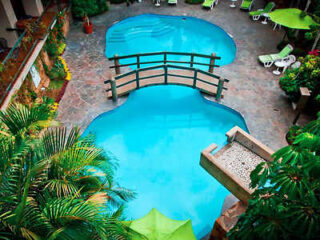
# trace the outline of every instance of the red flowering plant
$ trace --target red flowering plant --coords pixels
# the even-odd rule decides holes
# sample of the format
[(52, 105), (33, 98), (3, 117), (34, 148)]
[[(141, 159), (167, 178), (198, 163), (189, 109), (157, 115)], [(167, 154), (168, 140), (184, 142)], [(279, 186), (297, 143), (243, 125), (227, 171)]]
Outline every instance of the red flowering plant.
[(58, 12), (56, 17), (57, 21), (54, 27), (50, 32), (44, 48), (49, 55), (49, 56), (53, 57), (57, 57), (57, 56), (62, 54), (65, 48), (65, 38), (62, 30), (65, 20), (65, 11), (60, 11), (62, 12)]
[(315, 50), (311, 51), (308, 52), (309, 55), (319, 56), (320, 50), (318, 49)]

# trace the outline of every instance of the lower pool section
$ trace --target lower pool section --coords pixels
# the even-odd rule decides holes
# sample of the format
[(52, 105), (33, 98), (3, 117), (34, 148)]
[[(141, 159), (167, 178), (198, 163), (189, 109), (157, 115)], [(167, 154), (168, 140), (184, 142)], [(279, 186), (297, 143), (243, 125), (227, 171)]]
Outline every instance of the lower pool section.
[(126, 103), (119, 107), (98, 117), (90, 124), (85, 133), (93, 132), (97, 135), (96, 143), (117, 158), (119, 166), (116, 175), (116, 180), (119, 184), (136, 192), (137, 196), (135, 200), (129, 202), (125, 212), (128, 219), (140, 218), (149, 212), (152, 208), (156, 208), (166, 216), (178, 220), (191, 219), (194, 231), (198, 239), (209, 233), (216, 218), (220, 215), (223, 202), (229, 192), (199, 165), (201, 151), (213, 142), (217, 144), (220, 148), (226, 144), (225, 133), (236, 125), (247, 131), (246, 125), (240, 114), (219, 104), (213, 103), (204, 99), (198, 91), (191, 88), (179, 86), (157, 86), (140, 89), (131, 93)]

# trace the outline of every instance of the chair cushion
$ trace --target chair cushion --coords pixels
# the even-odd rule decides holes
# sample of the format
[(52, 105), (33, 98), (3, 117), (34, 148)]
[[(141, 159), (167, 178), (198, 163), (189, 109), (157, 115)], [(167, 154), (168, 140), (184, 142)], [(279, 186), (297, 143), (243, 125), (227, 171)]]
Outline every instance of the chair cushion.
[(241, 8), (245, 9), (249, 9), (251, 4), (252, 4), (252, 1), (251, 0), (249, 1), (245, 1), (247, 0), (243, 1), (242, 5), (241, 3)]

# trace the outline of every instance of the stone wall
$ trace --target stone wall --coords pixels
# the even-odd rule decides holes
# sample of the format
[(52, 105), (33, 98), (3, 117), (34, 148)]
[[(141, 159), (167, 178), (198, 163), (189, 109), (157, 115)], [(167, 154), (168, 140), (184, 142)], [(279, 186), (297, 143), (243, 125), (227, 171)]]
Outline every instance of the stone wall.
[(240, 215), (245, 212), (245, 211), (247, 207), (242, 201), (238, 201), (231, 207), (221, 214), (221, 216), (216, 220), (210, 236), (209, 240), (224, 240), (228, 239), (227, 237), (227, 233), (234, 227), (238, 220), (239, 216)]

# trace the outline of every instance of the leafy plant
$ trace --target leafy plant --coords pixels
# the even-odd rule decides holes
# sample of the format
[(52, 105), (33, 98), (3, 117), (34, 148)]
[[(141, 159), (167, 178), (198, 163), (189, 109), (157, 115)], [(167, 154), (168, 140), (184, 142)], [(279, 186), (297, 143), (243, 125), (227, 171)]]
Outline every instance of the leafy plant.
[(295, 137), (294, 143), (277, 151), (273, 156), (274, 161), (266, 164), (265, 163), (259, 164), (255, 170), (251, 172), (251, 187), (256, 188), (249, 201), (248, 207), (245, 213), (241, 215), (235, 227), (229, 232), (229, 240), (241, 239), (318, 239), (320, 232), (320, 136), (320, 112), (316, 121), (309, 122), (303, 129), (302, 133)]
[(47, 52), (50, 57), (56, 57), (62, 53), (64, 49), (65, 45), (65, 38), (62, 29), (64, 25), (65, 21), (64, 20), (64, 11), (57, 13), (57, 22), (54, 27), (49, 33), (48, 37), (44, 46), (45, 51)]
[(302, 127), (300, 126), (294, 125), (290, 127), (288, 132), (286, 136), (288, 143), (291, 144), (293, 143), (297, 135), (298, 136), (301, 132), (302, 134)]
[(66, 74), (63, 63), (61, 61), (58, 57), (48, 74), (49, 78), (52, 80), (58, 80), (65, 79), (66, 75)]
[(101, 149), (95, 146), (93, 135), (81, 137), (79, 129), (75, 127), (69, 131), (65, 128), (51, 126), (54, 121), (46, 119), (50, 112), (49, 104), (38, 104), (29, 108), (20, 104), (15, 104), (10, 106), (8, 110), (0, 113), (0, 199), (0, 239), (120, 239), (130, 239), (131, 231), (120, 222), (123, 209), (122, 204), (133, 196), (131, 192), (116, 185), (113, 180), (114, 163)]
[(313, 55), (308, 55), (304, 58), (299, 58), (301, 65), (299, 68), (286, 70), (285, 74), (280, 80), (280, 85), (281, 87), (292, 101), (296, 101), (300, 98), (299, 87), (306, 87), (312, 92), (311, 99), (316, 99), (320, 92), (320, 80), (319, 82), (320, 74), (320, 57)]
[(108, 10), (108, 6), (105, 0), (72, 0), (72, 12), (73, 16), (77, 18), (82, 18), (86, 13), (89, 17), (94, 16), (100, 14)]

